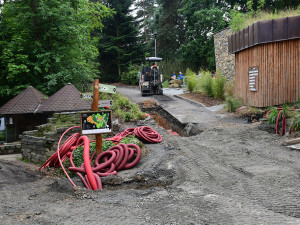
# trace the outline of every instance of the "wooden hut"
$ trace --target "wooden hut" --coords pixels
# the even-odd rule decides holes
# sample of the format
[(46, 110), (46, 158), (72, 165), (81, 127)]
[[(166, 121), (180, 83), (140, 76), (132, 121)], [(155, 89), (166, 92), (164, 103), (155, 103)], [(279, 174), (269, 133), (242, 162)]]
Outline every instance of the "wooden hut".
[(0, 108), (0, 114), (2, 118), (3, 127), (5, 130), (5, 141), (10, 142), (14, 141), (18, 139), (19, 135), (28, 130), (33, 130), (37, 125), (41, 125), (47, 121), (47, 117), (43, 114), (37, 114), (36, 112), (43, 102), (48, 97), (36, 89), (34, 87), (30, 86), (18, 95), (16, 96), (1, 107)]
[(282, 18), (257, 22), (246, 28), (231, 35), (228, 40), (229, 53), (235, 53), (235, 83), (236, 97), (242, 98), (244, 103), (251, 106), (263, 107), (283, 104), (287, 102), (297, 102), (300, 97), (300, 16)]

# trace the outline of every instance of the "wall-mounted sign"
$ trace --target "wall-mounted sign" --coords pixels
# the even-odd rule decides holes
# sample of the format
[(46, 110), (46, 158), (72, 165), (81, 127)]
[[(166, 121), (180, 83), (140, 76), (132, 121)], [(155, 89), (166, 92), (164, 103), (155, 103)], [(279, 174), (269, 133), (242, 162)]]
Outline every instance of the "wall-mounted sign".
[(249, 90), (252, 91), (258, 91), (258, 66), (253, 66), (255, 67), (249, 67)]
[(113, 104), (113, 100), (99, 100), (98, 103), (98, 107), (111, 107)]
[(115, 94), (116, 92), (116, 86), (101, 84), (99, 84), (99, 91), (101, 92)]
[(89, 92), (85, 93), (80, 93), (80, 98), (83, 99), (92, 99), (93, 97), (93, 93)]
[(111, 133), (112, 131), (112, 111), (108, 110), (104, 111), (100, 111), (84, 112), (80, 114), (81, 120), (81, 133), (84, 134), (98, 134)]

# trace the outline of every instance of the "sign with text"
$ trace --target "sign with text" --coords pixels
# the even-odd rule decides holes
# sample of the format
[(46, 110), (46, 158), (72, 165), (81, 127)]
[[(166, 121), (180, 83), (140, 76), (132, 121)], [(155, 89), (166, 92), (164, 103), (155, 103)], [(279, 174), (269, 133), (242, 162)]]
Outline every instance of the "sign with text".
[(249, 67), (249, 90), (252, 91), (258, 91), (258, 68), (257, 66), (255, 67)]
[(113, 104), (113, 100), (99, 100), (98, 103), (98, 107), (111, 107)]
[(104, 111), (101, 111), (83, 112), (80, 114), (81, 122), (81, 134), (100, 134), (111, 133), (112, 131), (112, 111), (108, 110)]
[(99, 91), (105, 93), (117, 94), (116, 93), (116, 86), (101, 84), (99, 84)]
[(93, 97), (93, 93), (88, 92), (86, 93), (80, 93), (80, 98), (83, 99), (92, 99)]

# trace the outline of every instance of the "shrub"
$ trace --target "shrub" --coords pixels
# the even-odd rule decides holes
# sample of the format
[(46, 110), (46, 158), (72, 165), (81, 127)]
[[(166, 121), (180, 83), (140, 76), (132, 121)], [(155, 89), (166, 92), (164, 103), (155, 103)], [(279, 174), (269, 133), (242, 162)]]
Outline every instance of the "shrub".
[(240, 106), (241, 108), (242, 103), (241, 99), (237, 99), (233, 97), (230, 96), (226, 98), (225, 103), (225, 108), (226, 108), (228, 112), (235, 112)]
[(292, 123), (291, 127), (293, 131), (300, 131), (300, 114), (298, 113), (295, 117)]
[(222, 100), (223, 98), (224, 100), (225, 86), (226, 82), (226, 78), (222, 76), (222, 74), (218, 72), (217, 73), (217, 78), (213, 80), (212, 87), (213, 91), (213, 95), (214, 97)]
[(109, 99), (113, 99), (113, 103), (112, 110), (117, 116), (118, 117), (126, 121), (130, 121), (138, 119), (139, 120), (141, 120), (145, 118), (145, 114), (142, 112), (141, 111), (139, 107), (136, 103), (130, 102), (129, 98), (124, 96), (117, 92), (117, 94), (110, 95)]
[(197, 76), (193, 75), (190, 75), (185, 78), (187, 88), (190, 93), (194, 92), (196, 90), (197, 80)]
[(202, 77), (201, 75), (200, 83), (201, 91), (202, 91), (208, 96), (212, 97), (213, 95), (213, 82), (211, 74), (209, 71), (205, 71), (203, 72), (202, 73)]
[(186, 71), (185, 75), (186, 77), (196, 75), (191, 69), (187, 68)]
[(163, 88), (168, 88), (169, 86), (169, 82), (167, 80), (162, 83)]
[(140, 66), (136, 65), (134, 65), (130, 63), (129, 68), (128, 66), (128, 71), (123, 73), (121, 79), (122, 82), (126, 84), (135, 85), (137, 85), (139, 81), (139, 77), (138, 74), (141, 70)]
[(271, 108), (268, 114), (268, 123), (271, 125), (275, 124), (278, 116), (278, 112), (279, 113), (276, 107), (271, 107)]
[(226, 81), (225, 90), (225, 97), (230, 97), (228, 96), (234, 97), (235, 91), (235, 80), (231, 80), (227, 82)]

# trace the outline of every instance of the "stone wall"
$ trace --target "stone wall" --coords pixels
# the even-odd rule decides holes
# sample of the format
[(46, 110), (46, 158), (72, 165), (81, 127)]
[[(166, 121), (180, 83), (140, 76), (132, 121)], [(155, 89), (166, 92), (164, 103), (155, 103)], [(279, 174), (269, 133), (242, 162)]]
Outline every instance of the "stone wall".
[(7, 144), (0, 145), (0, 155), (13, 154), (21, 153), (21, 143), (5, 143)]
[[(21, 150), (22, 154), (22, 158), (31, 161), (29, 162), (42, 163), (46, 161), (46, 160), (56, 152), (58, 142), (63, 133), (71, 126), (80, 126), (80, 118), (79, 113), (55, 113), (53, 118), (49, 118), (47, 124), (41, 125), (36, 127), (36, 130), (22, 132), (24, 134), (19, 136), (21, 140), (22, 149)], [(79, 128), (76, 128), (68, 133), (68, 137), (72, 134), (81, 132)], [(62, 145), (67, 138), (66, 136), (62, 141)]]
[(231, 29), (227, 28), (215, 34), (214, 35), (215, 56), (216, 62), (216, 69), (221, 72), (223, 76), (228, 77), (226, 78), (230, 80), (234, 79), (235, 75), (235, 55), (233, 54), (228, 54), (228, 36), (234, 33)]

